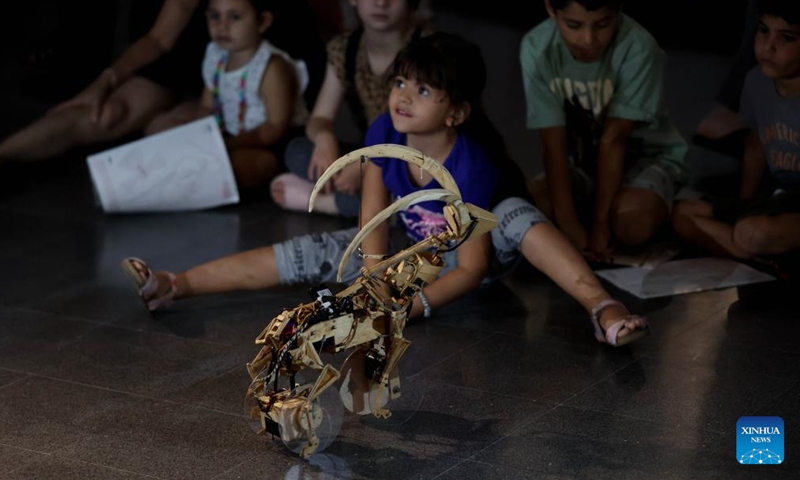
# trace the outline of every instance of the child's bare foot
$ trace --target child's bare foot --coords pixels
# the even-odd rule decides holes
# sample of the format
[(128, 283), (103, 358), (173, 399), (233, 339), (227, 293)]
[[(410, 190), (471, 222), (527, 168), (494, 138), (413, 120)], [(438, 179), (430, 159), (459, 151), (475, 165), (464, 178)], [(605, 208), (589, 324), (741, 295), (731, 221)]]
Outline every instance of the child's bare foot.
[[(285, 173), (277, 177), (271, 182), (270, 189), (271, 196), (276, 203), (285, 209), (290, 210), (308, 212), (310, 197), (314, 187), (313, 183), (292, 173)], [(339, 211), (336, 205), (334, 194), (318, 193), (315, 200), (314, 211), (318, 213), (326, 213), (332, 215), (338, 215)]]
[(307, 211), (310, 197), (314, 184), (292, 173), (285, 173), (278, 176), (271, 182), (270, 187), (271, 196), (276, 203), (285, 209), (299, 211)]
[(123, 260), (122, 265), (124, 271), (135, 287), (137, 293), (142, 301), (149, 310), (153, 311), (161, 307), (169, 305), (173, 300), (177, 292), (177, 279), (173, 273), (165, 271), (152, 271), (143, 260), (133, 257)]

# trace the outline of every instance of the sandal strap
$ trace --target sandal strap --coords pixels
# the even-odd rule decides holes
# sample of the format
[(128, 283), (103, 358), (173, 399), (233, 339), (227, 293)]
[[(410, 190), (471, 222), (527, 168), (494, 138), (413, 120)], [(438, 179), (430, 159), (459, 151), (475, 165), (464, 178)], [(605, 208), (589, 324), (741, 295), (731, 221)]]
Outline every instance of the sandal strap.
[[(153, 298), (147, 302), (147, 306), (150, 311), (153, 311), (157, 309), (172, 304), (173, 298), (177, 291), (177, 279), (175, 275), (169, 272), (165, 272), (170, 282), (170, 290), (166, 293), (159, 297)], [(158, 286), (158, 281), (155, 277), (155, 275), (151, 273), (148, 280), (155, 279), (155, 285)]]
[[(644, 320), (644, 317), (637, 315), (632, 315), (625, 305), (620, 301), (613, 299), (608, 299), (600, 302), (594, 306), (591, 312), (591, 320), (595, 329), (595, 333), (598, 341), (603, 342), (615, 347), (619, 345), (619, 333), (626, 325), (628, 321), (638, 318)], [(626, 312), (625, 316), (614, 323), (605, 330), (601, 327), (599, 318), (603, 310), (612, 306), (617, 306), (621, 308)], [(626, 344), (648, 334), (649, 327), (646, 322), (644, 328), (635, 330), (623, 337), (622, 344)]]
[(591, 313), (592, 317), (599, 322), (599, 317), (603, 310), (611, 306), (616, 306), (620, 307), (625, 310), (627, 315), (630, 315), (630, 312), (624, 304), (618, 300), (610, 298), (600, 302), (593, 307)]
[(158, 287), (158, 281), (151, 269), (143, 262), (141, 262), (147, 269), (147, 277), (146, 281), (142, 284), (139, 290), (139, 294), (143, 297), (152, 295), (157, 291)]
[(607, 343), (613, 346), (617, 346), (617, 341), (618, 335), (620, 330), (625, 327), (626, 322), (629, 317), (626, 317), (621, 320), (615, 323), (608, 328), (605, 332), (605, 338)]

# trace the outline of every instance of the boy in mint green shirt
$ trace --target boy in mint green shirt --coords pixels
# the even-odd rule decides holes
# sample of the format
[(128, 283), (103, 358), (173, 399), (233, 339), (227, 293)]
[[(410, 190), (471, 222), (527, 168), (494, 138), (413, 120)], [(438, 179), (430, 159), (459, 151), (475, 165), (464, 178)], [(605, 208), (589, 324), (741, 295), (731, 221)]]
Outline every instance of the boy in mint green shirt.
[(620, 0), (544, 0), (550, 17), (527, 33), (521, 42), (520, 59), (527, 102), (527, 127), (541, 131), (544, 174), (534, 179), (530, 186), (537, 206), (554, 221), (578, 248), (596, 260), (607, 260), (615, 242), (633, 246), (646, 242), (667, 222), (677, 188), (686, 180), (687, 172), (684, 162), (687, 145), (671, 121), (665, 105), (664, 76), (666, 57), (652, 36), (636, 22), (622, 13)]

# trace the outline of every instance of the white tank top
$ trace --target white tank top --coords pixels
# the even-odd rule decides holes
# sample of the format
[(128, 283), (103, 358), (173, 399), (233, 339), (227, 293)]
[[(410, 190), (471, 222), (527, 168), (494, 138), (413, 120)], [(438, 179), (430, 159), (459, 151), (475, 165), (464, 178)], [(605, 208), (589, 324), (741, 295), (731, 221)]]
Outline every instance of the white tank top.
[[(241, 82), (243, 75), (247, 73), (244, 95), (247, 104), (244, 121), (244, 131), (252, 130), (266, 121), (269, 116), (259, 92), (266, 66), (273, 54), (278, 54), (294, 66), (299, 84), (291, 126), (302, 126), (307, 120), (309, 114), (302, 95), (310, 81), (305, 61), (293, 59), (285, 52), (263, 40), (259, 48), (249, 62), (238, 70), (221, 72), (219, 80), (219, 97), (226, 131), (232, 135), (239, 135), (241, 98)], [(227, 52), (214, 42), (209, 42), (202, 66), (202, 72), (205, 85), (210, 90), (214, 90), (214, 77), (220, 60), (226, 56)]]

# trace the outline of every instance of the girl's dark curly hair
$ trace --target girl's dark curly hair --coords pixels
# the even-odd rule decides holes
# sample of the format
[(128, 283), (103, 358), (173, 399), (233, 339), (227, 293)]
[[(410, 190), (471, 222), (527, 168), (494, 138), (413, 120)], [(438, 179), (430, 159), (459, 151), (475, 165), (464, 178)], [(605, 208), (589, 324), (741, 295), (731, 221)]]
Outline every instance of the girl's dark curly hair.
[(482, 147), (490, 160), (500, 171), (503, 188), (498, 190), (496, 196), (502, 197), (503, 193), (514, 192), (516, 196), (528, 196), (524, 183), (524, 175), (508, 153), (503, 136), (491, 121), (482, 106), (482, 96), (487, 80), (487, 71), (480, 48), (475, 44), (453, 34), (438, 32), (412, 41), (398, 53), (392, 66), (389, 70), (389, 81), (399, 76), (410, 78), (444, 91), (455, 106), (469, 105), (469, 115), (466, 121), (459, 126), (459, 130)]
[(473, 109), (479, 106), (486, 81), (487, 72), (480, 49), (477, 45), (453, 34), (438, 32), (410, 41), (397, 55), (387, 77), (389, 82), (398, 76), (414, 79), (418, 82), (427, 84), (437, 89), (443, 90), (454, 105), (459, 106), (466, 103)]

